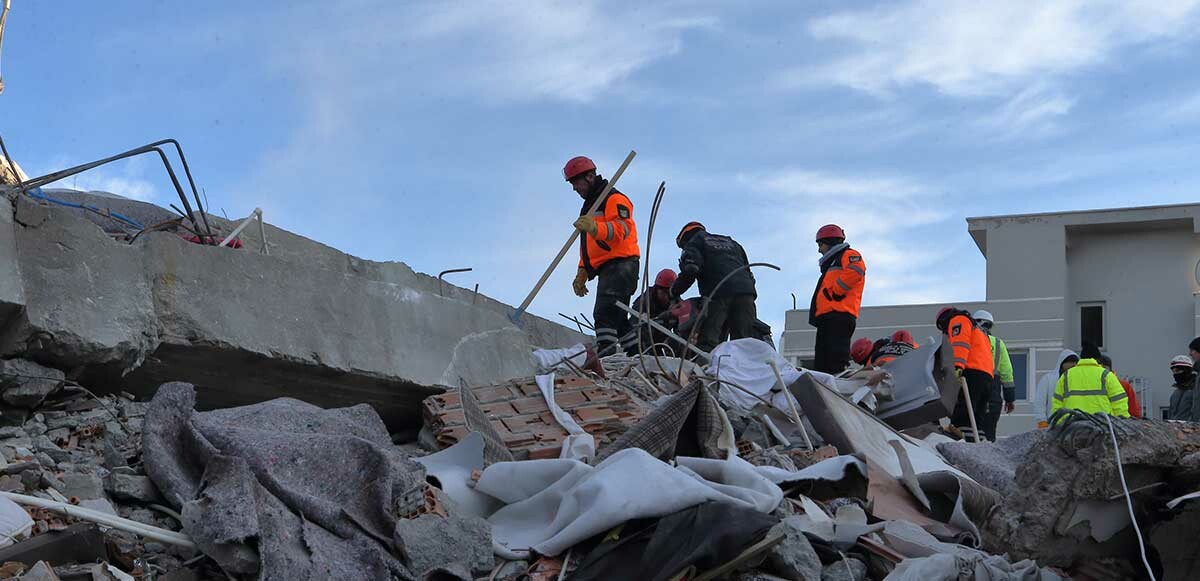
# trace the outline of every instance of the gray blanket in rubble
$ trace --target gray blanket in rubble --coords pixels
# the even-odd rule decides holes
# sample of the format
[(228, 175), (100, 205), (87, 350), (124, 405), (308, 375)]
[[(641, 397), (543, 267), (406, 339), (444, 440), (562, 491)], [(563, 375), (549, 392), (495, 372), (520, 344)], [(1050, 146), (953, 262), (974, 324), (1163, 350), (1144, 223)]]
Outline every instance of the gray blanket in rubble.
[(367, 405), (328, 410), (287, 398), (242, 407), (204, 412), (194, 412), (195, 390), (187, 383), (169, 383), (161, 386), (145, 415), (143, 453), (146, 471), (171, 504), (181, 511), (184, 531), (228, 572), (279, 580), (412, 578), (408, 570), (392, 553), (398, 513), (420, 502), (425, 470), (396, 451), (379, 416)]

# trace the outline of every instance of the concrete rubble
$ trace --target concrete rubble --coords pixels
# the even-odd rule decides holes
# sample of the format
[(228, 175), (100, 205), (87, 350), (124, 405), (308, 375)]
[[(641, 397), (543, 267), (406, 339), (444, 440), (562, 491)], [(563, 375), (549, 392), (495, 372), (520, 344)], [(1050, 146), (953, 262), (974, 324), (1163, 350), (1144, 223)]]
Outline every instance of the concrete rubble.
[[(611, 356), (585, 369), (570, 359), (546, 366), (534, 348), (573, 348), (587, 338), (556, 323), (528, 315), (520, 329), (508, 319), (512, 307), (394, 263), (367, 262), (267, 224), (266, 240), (243, 233), (237, 250), (188, 242), (168, 209), (103, 194), (44, 189), (45, 195), (168, 227), (134, 233), (105, 215), (22, 196), (10, 187), (0, 202), (0, 493), (0, 579), (223, 579), (227, 578), (594, 579), (641, 564), (635, 577), (653, 579), (830, 580), (1140, 578), (1147, 563), (1160, 580), (1200, 576), (1194, 540), (1200, 531), (1200, 500), (1185, 496), (1200, 489), (1200, 426), (1147, 420), (1106, 420), (1085, 415), (993, 444), (964, 443), (935, 423), (955, 405), (957, 380), (936, 342), (897, 360), (894, 375), (841, 378), (795, 368), (755, 339), (721, 345), (722, 363), (710, 368), (672, 358)], [(232, 231), (232, 222), (208, 215), (218, 232)]]

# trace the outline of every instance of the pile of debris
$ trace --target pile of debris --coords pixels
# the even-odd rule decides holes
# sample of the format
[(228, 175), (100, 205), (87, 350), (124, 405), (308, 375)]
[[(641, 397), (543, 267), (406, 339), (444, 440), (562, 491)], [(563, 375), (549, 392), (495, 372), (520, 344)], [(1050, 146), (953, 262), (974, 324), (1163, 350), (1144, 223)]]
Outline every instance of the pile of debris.
[[(63, 372), (25, 359), (0, 360), (0, 495), (1, 523), (0, 540), (0, 575), (11, 576), (22, 574), (40, 579), (116, 579), (143, 578), (188, 579), (220, 572), (200, 558), (192, 543), (180, 531), (179, 517), (144, 471), (142, 455), (142, 426), (148, 405), (127, 394), (96, 397), (82, 387), (65, 380)], [(11, 510), (18, 505), (29, 514), (25, 520)]]

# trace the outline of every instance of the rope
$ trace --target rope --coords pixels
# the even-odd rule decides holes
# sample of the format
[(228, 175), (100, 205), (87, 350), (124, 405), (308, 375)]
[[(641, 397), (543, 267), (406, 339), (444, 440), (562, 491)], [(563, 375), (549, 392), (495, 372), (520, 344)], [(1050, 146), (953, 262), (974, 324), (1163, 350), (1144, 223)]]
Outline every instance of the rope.
[(1149, 563), (1143, 537), (1134, 510), (1132, 503), (1131, 496), (1123, 470), (1119, 447), (1115, 431), (1112, 424), (1111, 419), (1107, 414), (1104, 414), (1112, 440), (1116, 462), (1129, 514), (1137, 536), (1141, 556), (1143, 564), (1151, 581), (1157, 580)]

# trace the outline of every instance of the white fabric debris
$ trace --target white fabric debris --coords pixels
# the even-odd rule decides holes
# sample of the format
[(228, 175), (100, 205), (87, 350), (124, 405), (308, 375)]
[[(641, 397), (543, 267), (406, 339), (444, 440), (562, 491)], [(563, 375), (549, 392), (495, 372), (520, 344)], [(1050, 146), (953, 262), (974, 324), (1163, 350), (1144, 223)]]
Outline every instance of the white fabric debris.
[(475, 488), (507, 504), (490, 517), (496, 554), (509, 559), (524, 558), (532, 550), (545, 555), (557, 555), (585, 539), (631, 519), (663, 516), (707, 501), (730, 502), (768, 512), (775, 509), (782, 499), (782, 491), (747, 462), (736, 457), (725, 460), (680, 458), (681, 467), (677, 468), (656, 459), (641, 449), (625, 449), (594, 466), (570, 459), (534, 460), (493, 464), (485, 470)]

